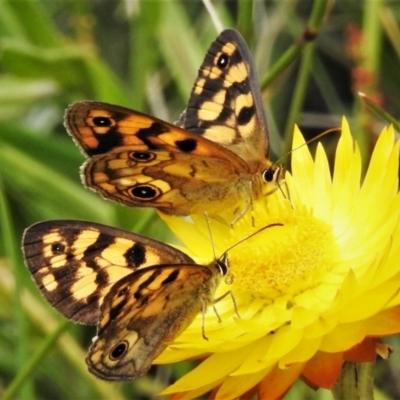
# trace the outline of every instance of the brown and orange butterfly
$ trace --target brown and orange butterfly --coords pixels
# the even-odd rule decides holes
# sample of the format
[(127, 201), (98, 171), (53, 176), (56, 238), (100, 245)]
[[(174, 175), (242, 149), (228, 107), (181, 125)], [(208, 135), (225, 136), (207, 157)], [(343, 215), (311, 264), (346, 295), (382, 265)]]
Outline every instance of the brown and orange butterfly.
[[(97, 326), (97, 332), (85, 361), (91, 373), (105, 380), (129, 380), (142, 376), (150, 367), (156, 357), (183, 331), (189, 326), (199, 312), (205, 314), (207, 308), (232, 292), (228, 291), (215, 299), (215, 294), (221, 279), (226, 276), (226, 283), (232, 283), (232, 276), (228, 275), (228, 251), (262, 231), (282, 224), (276, 223), (265, 226), (227, 249), (223, 255), (208, 265), (196, 264), (190, 257), (178, 250), (160, 242), (130, 232), (91, 222), (68, 220), (56, 220), (37, 223), (26, 229), (22, 244), (25, 262), (38, 287), (48, 302), (67, 318), (80, 323)], [(234, 306), (237, 315), (235, 301)]]
[(265, 116), (257, 76), (251, 55), (241, 35), (233, 30), (224, 30), (210, 47), (198, 73), (187, 108), (176, 126), (142, 113), (118, 106), (92, 101), (85, 101), (72, 104), (66, 111), (65, 124), (68, 131), (89, 158), (82, 170), (84, 184), (106, 197), (129, 206), (154, 207), (168, 214), (184, 215), (208, 213), (215, 214), (227, 209), (240, 214), (251, 205), (252, 201), (271, 190), (266, 183), (278, 180), (281, 169), (268, 160), (268, 135)]
[(150, 367), (155, 358), (190, 324), (199, 312), (205, 312), (208, 306), (214, 303), (214, 294), (222, 276), (228, 273), (224, 256), (207, 266), (199, 265), (184, 253), (163, 243), (122, 230), (90, 222), (67, 220), (57, 220), (37, 223), (25, 231), (22, 244), (26, 264), (40, 290), (49, 303), (68, 319), (88, 325), (97, 325), (97, 334), (89, 350), (86, 360), (90, 372), (105, 380), (129, 380), (143, 375)]

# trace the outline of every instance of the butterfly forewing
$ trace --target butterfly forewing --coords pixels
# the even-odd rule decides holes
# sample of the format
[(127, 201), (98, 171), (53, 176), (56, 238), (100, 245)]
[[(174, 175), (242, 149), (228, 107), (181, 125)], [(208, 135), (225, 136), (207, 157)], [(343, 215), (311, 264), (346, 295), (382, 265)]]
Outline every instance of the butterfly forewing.
[(100, 305), (114, 283), (136, 270), (153, 265), (169, 263), (183, 263), (190, 264), (194, 261), (182, 252), (156, 241), (125, 231), (98, 224), (80, 221), (59, 220), (37, 223), (26, 230), (23, 239), (23, 250), (26, 264), (43, 295), (56, 309), (69, 319), (86, 324), (97, 324), (100, 314)]
[(138, 112), (136, 118), (132, 116), (132, 111), (123, 107), (94, 101), (83, 101), (72, 104), (66, 111), (64, 123), (68, 131), (87, 156), (107, 153), (119, 147), (132, 146), (146, 151), (149, 147), (145, 136), (145, 142), (141, 138), (141, 133), (144, 130), (151, 134), (155, 134), (165, 131), (162, 125), (157, 124), (157, 121), (149, 121), (150, 118)]
[(65, 123), (68, 131), (85, 153), (89, 156), (108, 153), (122, 149), (128, 149), (139, 152), (144, 152), (148, 150), (162, 150), (225, 159), (229, 159), (233, 164), (237, 163), (237, 168), (242, 168), (243, 161), (238, 157), (232, 161), (232, 154), (223, 147), (217, 146), (210, 148), (208, 140), (166, 122), (139, 112), (119, 106), (93, 101), (84, 101), (72, 104), (66, 112)]
[(190, 99), (181, 124), (185, 129), (202, 135), (208, 139), (220, 144), (237, 154), (248, 163), (264, 163), (268, 153), (268, 135), (266, 121), (257, 73), (250, 53), (246, 44), (240, 34), (233, 30), (224, 30), (211, 45), (201, 66), (191, 94)]

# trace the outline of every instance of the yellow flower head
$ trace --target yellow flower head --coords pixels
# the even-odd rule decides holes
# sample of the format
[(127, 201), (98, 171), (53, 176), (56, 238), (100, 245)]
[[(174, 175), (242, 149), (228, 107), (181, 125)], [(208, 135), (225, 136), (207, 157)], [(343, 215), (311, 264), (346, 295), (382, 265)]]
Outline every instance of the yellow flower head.
[[(385, 129), (378, 140), (365, 177), (362, 182), (361, 157), (344, 120), (332, 175), (323, 147), (319, 144), (314, 161), (306, 145), (292, 153), (292, 173), (285, 173), (286, 196), (281, 189), (254, 203), (253, 207), (231, 227), (230, 221), (212, 219), (210, 223), (215, 250), (218, 256), (233, 245), (238, 244), (228, 250), (229, 268), (231, 279), (222, 280), (215, 298), (229, 291), (233, 294), (214, 304), (223, 321), (219, 322), (211, 306), (205, 317), (204, 328), (208, 341), (201, 336), (203, 320), (201, 314), (156, 361), (162, 363), (197, 358), (206, 358), (200, 365), (163, 392), (177, 399), (190, 399), (212, 390), (214, 399), (235, 399), (250, 393), (258, 393), (260, 398), (274, 399), (284, 395), (299, 377), (313, 387), (331, 388), (337, 379), (344, 361), (369, 361), (375, 358), (381, 337), (400, 333), (400, 304), (399, 281), (400, 240), (398, 179), (399, 143), (394, 144), (393, 128)], [(201, 264), (207, 264), (214, 258), (205, 218), (197, 217), (191, 222), (175, 217), (165, 217), (170, 227), (185, 245), (186, 251)], [(305, 141), (296, 129), (292, 148), (298, 148)]]

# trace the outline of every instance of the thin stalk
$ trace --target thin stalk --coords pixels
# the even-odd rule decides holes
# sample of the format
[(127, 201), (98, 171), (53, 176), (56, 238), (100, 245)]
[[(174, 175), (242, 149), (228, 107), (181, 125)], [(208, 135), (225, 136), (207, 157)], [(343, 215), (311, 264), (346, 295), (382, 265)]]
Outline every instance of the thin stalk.
[(315, 42), (313, 41), (319, 32), (327, 6), (327, 0), (318, 0), (314, 2), (307, 26), (303, 35), (303, 39), (305, 46), (301, 61), (296, 85), (284, 132), (284, 142), (286, 147), (285, 152), (289, 151), (291, 147), (291, 141), (294, 125), (298, 119), (298, 117), (302, 108), (309, 80), (311, 72), (312, 62), (314, 56), (315, 46)]
[(312, 40), (313, 42), (319, 31), (327, 6), (326, 7), (327, 0), (316, 0), (314, 4), (306, 29), (301, 40), (298, 41), (291, 46), (286, 51), (264, 76), (261, 80), (261, 84), (260, 85), (262, 90), (266, 89), (280, 74), (284, 72), (287, 67), (296, 59), (306, 45), (309, 45)]
[[(124, 396), (108, 383), (100, 380), (88, 373), (84, 361), (85, 353), (70, 334), (66, 333), (60, 337), (57, 342), (57, 346), (65, 357), (73, 366), (76, 372), (86, 379), (87, 386), (92, 386), (94, 391), (98, 393), (98, 399), (104, 399), (123, 400)], [(44, 305), (27, 290), (24, 290), (20, 300), (27, 317), (32, 325), (36, 327), (48, 336), (55, 335), (60, 323), (47, 309), (48, 307)], [(0, 262), (0, 275), (2, 278), (0, 281), (0, 293), (11, 301), (12, 297), (15, 292), (15, 282), (13, 274), (4, 266)], [(31, 362), (29, 353), (26, 363), (20, 369), (24, 369), (26, 364)], [(12, 382), (11, 385), (20, 386)]]
[[(4, 187), (1, 178), (0, 181), (0, 235), (2, 238), (6, 258), (12, 267), (15, 283), (15, 288), (13, 302), (17, 331), (15, 343), (16, 347), (15, 368), (16, 371), (20, 370), (27, 361), (30, 353), (29, 323), (27, 319), (26, 314), (21, 301), (22, 293), (24, 289), (23, 280), (24, 278), (21, 263), (21, 257), (19, 256), (20, 246), (17, 242), (14, 227), (12, 220), (11, 213), (5, 193)], [(26, 399), (35, 399), (33, 381), (26, 380), (24, 386), (20, 388), (19, 397)]]
[(362, 93), (358, 93), (359, 96), (361, 100), (362, 101), (378, 116), (384, 121), (389, 124), (392, 124), (394, 128), (397, 132), (400, 132), (400, 123), (395, 118), (380, 107), (372, 100)]
[[(359, 77), (360, 80), (353, 83), (357, 91), (360, 91), (371, 97), (378, 95), (378, 78), (380, 63), (382, 44), (382, 26), (379, 17), (381, 11), (385, 3), (381, 0), (370, 1), (364, 2), (364, 9), (362, 31), (362, 39), (358, 57), (356, 61), (358, 74), (354, 74), (356, 78)], [(371, 127), (373, 121), (371, 113), (363, 107), (362, 102), (356, 99), (353, 110), (353, 114), (355, 117), (356, 129), (352, 130), (361, 152), (363, 160), (366, 160), (369, 152), (369, 147)]]
[(144, 111), (146, 100), (146, 87), (148, 76), (155, 70), (155, 66), (157, 53), (157, 44), (155, 40), (155, 32), (158, 32), (160, 18), (161, 14), (160, 11), (161, 3), (157, 1), (149, 1), (151, 2), (140, 1), (140, 12), (130, 18), (130, 36), (132, 45), (130, 51), (130, 77), (133, 96), (131, 96), (131, 107), (138, 110)]
[(246, 42), (249, 43), (252, 36), (252, 28), (253, 24), (252, 23), (253, 1), (247, 0), (238, 0), (238, 14), (237, 27), (243, 36)]
[(69, 324), (69, 320), (66, 320), (61, 322), (56, 330), (51, 334), (46, 337), (42, 344), (30, 358), (27, 363), (20, 368), (17, 375), (3, 393), (2, 399), (5, 400), (13, 399), (17, 393), (30, 379), (38, 365), (51, 349), (56, 342), (59, 337), (64, 331)]

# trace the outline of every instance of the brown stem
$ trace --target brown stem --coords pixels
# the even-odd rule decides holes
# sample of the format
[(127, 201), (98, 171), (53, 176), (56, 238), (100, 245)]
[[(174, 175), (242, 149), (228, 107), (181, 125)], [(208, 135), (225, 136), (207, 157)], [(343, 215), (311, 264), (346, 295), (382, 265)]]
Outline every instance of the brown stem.
[(332, 391), (335, 400), (374, 400), (373, 387), (373, 375), (375, 362), (365, 362), (361, 363), (345, 362), (343, 366), (341, 374)]

